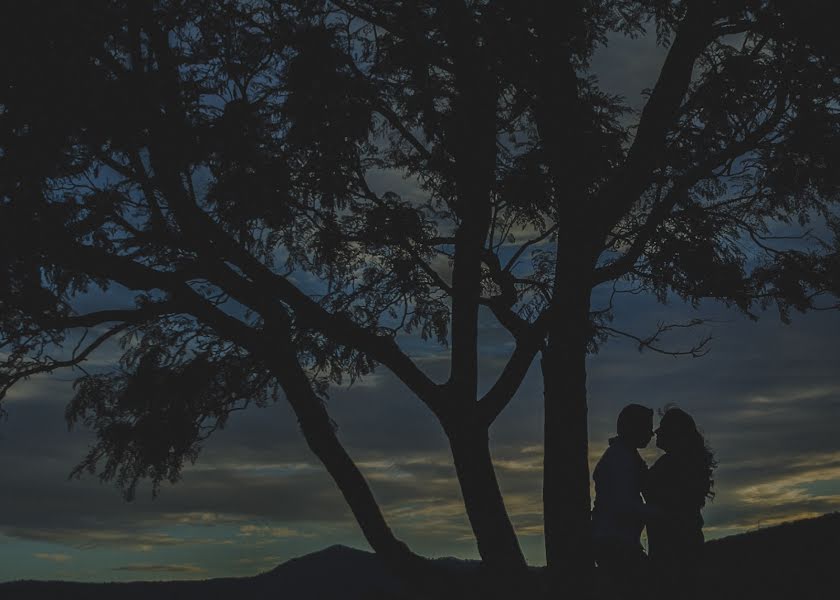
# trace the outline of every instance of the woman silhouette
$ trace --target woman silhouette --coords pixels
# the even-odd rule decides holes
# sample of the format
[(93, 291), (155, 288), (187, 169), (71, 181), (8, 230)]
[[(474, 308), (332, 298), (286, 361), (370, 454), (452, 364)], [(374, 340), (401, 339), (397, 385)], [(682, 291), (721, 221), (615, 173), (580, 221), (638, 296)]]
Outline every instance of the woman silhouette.
[(691, 416), (677, 408), (668, 408), (662, 416), (656, 434), (656, 445), (665, 452), (649, 470), (644, 495), (653, 515), (647, 525), (649, 553), (657, 598), (693, 598), (699, 582), (697, 577), (704, 543), (702, 509), (707, 499), (713, 498), (713, 472), (716, 465), (713, 454)]

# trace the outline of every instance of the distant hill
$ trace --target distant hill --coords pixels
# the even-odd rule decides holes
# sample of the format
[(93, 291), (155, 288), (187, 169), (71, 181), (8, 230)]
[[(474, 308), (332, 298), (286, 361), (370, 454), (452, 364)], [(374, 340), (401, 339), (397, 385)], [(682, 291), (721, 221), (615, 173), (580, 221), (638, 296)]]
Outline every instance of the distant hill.
[[(343, 546), (332, 546), (321, 551), (290, 560), (265, 573), (250, 578), (223, 578), (198, 581), (93, 583), (22, 581), (0, 584), (0, 600), (194, 600), (263, 600), (403, 600), (412, 596), (403, 584), (386, 569), (375, 554)], [(704, 586), (699, 597), (710, 600), (833, 600), (840, 597), (840, 513), (832, 513), (821, 517), (793, 522), (708, 542)], [(476, 566), (475, 562), (441, 558), (441, 563), (453, 568), (469, 570)]]
[(22, 581), (0, 584), (0, 599), (5, 600), (196, 600), (332, 600), (383, 600), (400, 599), (408, 595), (404, 585), (389, 572), (374, 553), (336, 545), (320, 551), (290, 560), (267, 572), (253, 577), (235, 578), (223, 578), (195, 581), (97, 583)]

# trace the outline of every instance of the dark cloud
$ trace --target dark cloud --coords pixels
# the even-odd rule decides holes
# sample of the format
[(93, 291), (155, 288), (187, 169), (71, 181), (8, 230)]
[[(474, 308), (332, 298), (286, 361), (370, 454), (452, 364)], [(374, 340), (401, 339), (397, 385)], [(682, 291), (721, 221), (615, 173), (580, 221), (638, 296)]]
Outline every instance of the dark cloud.
[(654, 87), (666, 51), (657, 44), (654, 35), (648, 35), (633, 39), (620, 34), (610, 34), (606, 45), (596, 50), (591, 63), (592, 70), (598, 77), (601, 88), (609, 93), (624, 97), (631, 108), (640, 110), (644, 103), (643, 91)]

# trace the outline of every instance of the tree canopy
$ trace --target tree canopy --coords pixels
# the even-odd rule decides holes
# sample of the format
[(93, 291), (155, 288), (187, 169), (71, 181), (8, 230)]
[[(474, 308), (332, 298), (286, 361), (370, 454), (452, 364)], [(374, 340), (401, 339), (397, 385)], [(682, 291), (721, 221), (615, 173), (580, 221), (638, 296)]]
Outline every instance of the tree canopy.
[[(584, 0), (572, 2), (436, 2), (207, 0), (202, 2), (98, 0), (84, 3), (6, 3), (0, 11), (0, 290), (0, 395), (26, 377), (82, 364), (109, 339), (119, 340), (124, 352), (114, 373), (82, 375), (66, 417), (93, 428), (99, 440), (78, 468), (117, 482), (130, 498), (141, 479), (176, 481), (185, 461), (195, 461), (202, 442), (237, 410), (285, 398), (293, 407), (307, 442), (335, 480), (372, 547), (403, 571), (420, 560), (390, 531), (362, 475), (342, 446), (324, 403), (330, 385), (388, 368), (439, 420), (448, 438), (466, 509), (483, 561), (513, 579), (526, 565), (499, 491), (488, 447), (488, 432), (539, 354), (545, 383), (546, 433), (544, 497), (549, 568), (587, 563), (588, 488), (585, 357), (612, 336), (626, 335), (657, 351), (667, 324), (649, 337), (611, 327), (612, 302), (627, 292), (723, 301), (752, 316), (772, 305), (786, 321), (793, 310), (836, 308), (840, 287), (838, 192), (840, 181), (840, 49), (823, 4), (779, 1)], [(639, 113), (601, 87), (590, 60), (616, 36), (656, 35), (663, 52), (662, 68)], [(516, 343), (490, 391), (478, 395), (478, 314), (488, 308)], [(440, 344), (450, 351), (450, 376), (434, 382), (400, 344), (410, 334)], [(133, 291), (133, 304), (78, 311), (78, 298), (116, 288)], [(382, 186), (389, 177), (407, 177), (417, 192), (401, 196)], [(592, 291), (611, 286), (610, 306), (592, 307)], [(67, 359), (52, 358), (51, 348), (75, 345)]]

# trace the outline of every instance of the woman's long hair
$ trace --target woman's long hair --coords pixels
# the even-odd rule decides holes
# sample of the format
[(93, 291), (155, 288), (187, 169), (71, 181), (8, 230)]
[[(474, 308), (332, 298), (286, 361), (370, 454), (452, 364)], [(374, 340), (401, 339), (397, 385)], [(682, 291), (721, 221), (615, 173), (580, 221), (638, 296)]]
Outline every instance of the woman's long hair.
[(697, 427), (693, 418), (686, 412), (673, 406), (666, 406), (665, 410), (661, 412), (660, 429), (666, 429), (669, 433), (669, 443), (671, 447), (669, 451), (679, 455), (697, 468), (692, 470), (692, 475), (696, 474), (698, 491), (703, 490), (701, 505), (705, 505), (707, 499), (711, 500), (715, 497), (714, 486), (714, 471), (717, 466), (713, 451), (709, 446), (706, 439)]

